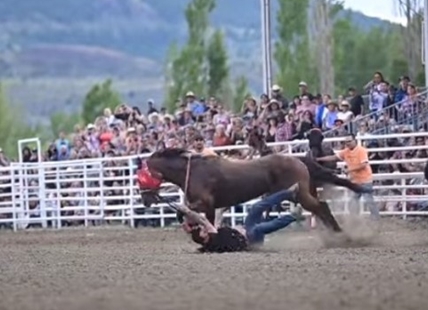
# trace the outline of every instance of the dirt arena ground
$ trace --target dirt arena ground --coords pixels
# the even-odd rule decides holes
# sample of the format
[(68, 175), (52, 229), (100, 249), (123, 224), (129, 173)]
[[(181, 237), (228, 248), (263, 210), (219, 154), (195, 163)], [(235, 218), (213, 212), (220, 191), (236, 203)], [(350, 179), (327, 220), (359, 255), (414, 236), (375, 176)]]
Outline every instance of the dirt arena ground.
[(185, 310), (194, 309), (254, 309), (261, 310), (292, 309), (301, 310), (320, 309), (399, 310), (412, 309), (419, 310), (428, 309), (428, 225), (421, 223), (412, 223), (390, 219), (382, 221), (378, 233), (372, 228), (359, 226), (360, 236), (353, 237), (366, 239), (358, 245), (326, 247), (318, 233), (286, 231), (269, 239), (264, 250), (250, 253), (200, 254), (195, 252), (195, 246), (178, 230), (110, 228), (70, 229), (59, 231), (0, 232), (0, 310), (101, 309)]

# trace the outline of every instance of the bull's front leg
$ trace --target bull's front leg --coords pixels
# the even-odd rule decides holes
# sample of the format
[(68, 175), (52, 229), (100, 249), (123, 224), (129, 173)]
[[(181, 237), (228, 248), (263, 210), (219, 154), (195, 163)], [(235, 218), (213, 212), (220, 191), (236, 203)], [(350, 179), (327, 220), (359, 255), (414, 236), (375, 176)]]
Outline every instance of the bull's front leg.
[(194, 211), (197, 212), (201, 212), (205, 213), (205, 216), (210, 223), (215, 226), (216, 222), (216, 213), (214, 208), (211, 203), (207, 200), (208, 201), (202, 200), (197, 200), (197, 201), (190, 203), (189, 204), (189, 208)]
[(205, 215), (208, 221), (214, 226), (216, 225), (216, 213), (214, 208), (206, 208)]

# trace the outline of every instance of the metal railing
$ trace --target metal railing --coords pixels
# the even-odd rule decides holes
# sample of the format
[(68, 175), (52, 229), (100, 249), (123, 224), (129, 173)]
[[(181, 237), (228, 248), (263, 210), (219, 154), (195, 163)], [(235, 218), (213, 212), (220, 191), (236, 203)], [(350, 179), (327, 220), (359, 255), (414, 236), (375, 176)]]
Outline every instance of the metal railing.
[[(427, 105), (422, 107), (423, 108), (412, 107), (408, 110), (402, 111), (397, 108), (407, 101), (405, 100), (393, 104), (393, 105), (386, 107), (379, 111), (370, 113), (365, 115), (361, 117), (358, 117), (348, 122), (343, 125), (347, 130), (348, 132), (356, 134), (360, 125), (364, 123), (369, 124), (371, 120), (379, 120), (380, 116), (388, 117), (394, 120), (397, 125), (413, 125), (414, 128), (411, 130), (418, 130), (421, 125), (425, 124), (428, 120), (425, 118), (416, 116), (417, 114), (424, 113), (424, 116), (428, 109)], [(334, 129), (324, 132), (324, 136), (331, 137), (336, 135), (341, 129), (335, 128)], [(417, 94), (417, 97), (424, 100), (428, 93), (428, 91), (424, 89), (424, 91)], [(387, 129), (379, 128), (375, 129), (380, 133), (388, 133)], [(386, 127), (389, 125), (385, 124), (386, 125), (381, 127)], [(365, 99), (368, 100), (368, 95)]]
[[(133, 226), (143, 221), (156, 221), (156, 226), (164, 226), (175, 221), (175, 214), (169, 210), (167, 204), (159, 204), (154, 208), (146, 209), (139, 198), (139, 194), (135, 182), (135, 155), (124, 157), (96, 158), (85, 160), (78, 160), (31, 163), (15, 163), (10, 167), (0, 168), (0, 225), (10, 225), (14, 230), (23, 229), (32, 224), (40, 225), (45, 228), (60, 228), (65, 225), (91, 225), (95, 222), (115, 221)], [(428, 189), (427, 185), (411, 183), (411, 180), (423, 180), (423, 172), (413, 172), (411, 173), (378, 173), (373, 176), (378, 181), (375, 190), (388, 191), (388, 194), (375, 194), (375, 199), (381, 203), (391, 202), (401, 206), (397, 210), (382, 212), (381, 215), (399, 215), (405, 217), (411, 215), (427, 215), (428, 211), (419, 211), (418, 205), (427, 201), (427, 196), (424, 191)], [(226, 215), (233, 225), (245, 216), (247, 208), (257, 200), (246, 202), (239, 210), (233, 207)], [(370, 148), (369, 152), (405, 151), (420, 149), (428, 149), (428, 145), (406, 146)], [(411, 158), (409, 159), (390, 159), (369, 161), (375, 165), (405, 163), (423, 164), (427, 159)], [(176, 198), (180, 204), (185, 200), (182, 191), (175, 189), (162, 195)], [(392, 136), (400, 138), (428, 136), (428, 134), (419, 132)], [(215, 148), (216, 151), (235, 149), (247, 149), (248, 145)], [(295, 143), (307, 143), (307, 141), (291, 141), (282, 144), (290, 151)], [(346, 199), (340, 204), (342, 208), (339, 213), (346, 212)], [(360, 143), (373, 137), (358, 137)], [(342, 138), (326, 139), (327, 142), (344, 140)], [(392, 181), (397, 184), (382, 184), (387, 180)], [(391, 136), (377, 136), (381, 139), (387, 139)], [(151, 154), (139, 155), (145, 158)], [(417, 194), (408, 192), (418, 190)], [(268, 146), (281, 144), (273, 143)], [(290, 154), (296, 156), (302, 154)]]

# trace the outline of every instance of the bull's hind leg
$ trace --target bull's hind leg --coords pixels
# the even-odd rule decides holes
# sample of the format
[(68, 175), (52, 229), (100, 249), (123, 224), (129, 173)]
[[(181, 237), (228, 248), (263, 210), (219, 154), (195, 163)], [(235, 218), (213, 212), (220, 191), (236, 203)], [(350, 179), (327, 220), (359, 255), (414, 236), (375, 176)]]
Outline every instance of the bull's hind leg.
[(300, 190), (298, 196), (298, 201), (302, 204), (303, 208), (310, 212), (311, 212), (317, 216), (327, 228), (335, 232), (341, 232), (342, 230), (331, 212), (327, 203), (319, 201), (318, 199), (312, 196), (309, 190), (305, 191)]
[(324, 176), (319, 179), (322, 179), (324, 184), (325, 183), (347, 188), (352, 191), (356, 193), (364, 193), (368, 191), (363, 187), (358, 184), (354, 183), (346, 178), (342, 178), (336, 175), (332, 174), (331, 174), (326, 177)]
[(320, 212), (316, 215), (320, 218), (324, 225), (331, 229), (335, 232), (341, 232), (342, 230), (339, 225), (332, 213), (327, 203), (328, 202), (320, 201), (319, 200)]

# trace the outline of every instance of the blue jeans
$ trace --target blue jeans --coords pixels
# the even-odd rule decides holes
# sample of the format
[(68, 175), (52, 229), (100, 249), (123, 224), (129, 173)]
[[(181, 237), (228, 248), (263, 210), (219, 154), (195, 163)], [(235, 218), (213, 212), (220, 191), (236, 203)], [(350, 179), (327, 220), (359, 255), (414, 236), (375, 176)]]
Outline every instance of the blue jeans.
[[(373, 187), (373, 183), (372, 182), (368, 183), (364, 183), (359, 185), (364, 189), (371, 192), (367, 193), (355, 193), (354, 199), (358, 200), (362, 197), (364, 197), (368, 206), (371, 216), (372, 219), (378, 220), (380, 217), (379, 210), (374, 200), (373, 193), (372, 195)], [(354, 202), (350, 204), (350, 213), (353, 214), (359, 214), (359, 205)]]
[(254, 205), (249, 211), (244, 224), (248, 240), (250, 244), (259, 243), (263, 243), (265, 235), (272, 233), (287, 226), (296, 220), (293, 216), (289, 215), (282, 216), (266, 222), (263, 217), (263, 213), (273, 206), (277, 206), (284, 200), (293, 200), (293, 191), (287, 190), (283, 190), (266, 197)]

